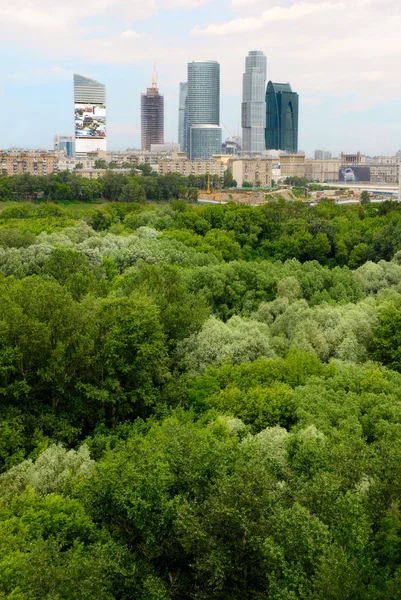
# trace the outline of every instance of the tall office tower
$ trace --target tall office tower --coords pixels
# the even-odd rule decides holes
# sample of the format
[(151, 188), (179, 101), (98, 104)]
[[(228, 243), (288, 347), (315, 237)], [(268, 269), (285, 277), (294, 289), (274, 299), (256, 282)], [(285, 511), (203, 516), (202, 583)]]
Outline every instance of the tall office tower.
[(265, 148), (266, 108), (266, 97), (265, 99), (267, 63), (266, 57), (262, 51), (251, 51), (245, 60), (245, 72), (243, 76), (242, 129), (243, 127), (243, 133), (242, 150), (248, 152), (262, 152)]
[(142, 150), (150, 151), (152, 144), (164, 144), (164, 96), (159, 94), (156, 69), (154, 69), (152, 83), (152, 87), (148, 88), (146, 94), (141, 94), (141, 144)]
[(298, 119), (299, 97), (297, 93), (293, 92), (289, 83), (274, 83), (269, 81), (266, 92), (266, 149), (282, 150), (289, 153), (297, 153), (298, 149)]
[(106, 142), (106, 89), (105, 85), (96, 81), (80, 75), (74, 74), (74, 99), (75, 121), (75, 153), (76, 157), (84, 157), (89, 152), (100, 150), (106, 151), (107, 147)]
[(222, 132), (220, 126), (220, 64), (215, 61), (194, 61), (188, 64), (187, 118), (187, 152), (190, 160), (199, 158), (208, 159), (214, 154), (220, 154), (222, 146)]
[(181, 152), (187, 152), (187, 107), (188, 89), (188, 85), (185, 81), (185, 83), (180, 83), (179, 104), (179, 123), (178, 140), (180, 147)]
[(75, 156), (74, 137), (70, 135), (60, 135), (56, 134), (54, 137), (54, 151), (63, 151), (67, 157), (72, 158)]

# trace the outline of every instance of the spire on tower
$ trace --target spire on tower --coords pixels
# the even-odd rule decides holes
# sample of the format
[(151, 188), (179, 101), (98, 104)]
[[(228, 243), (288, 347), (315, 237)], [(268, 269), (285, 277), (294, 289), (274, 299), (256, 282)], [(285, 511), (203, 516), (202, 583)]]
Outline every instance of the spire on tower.
[(156, 64), (155, 63), (153, 69), (152, 84), (152, 88), (157, 88), (158, 84), (158, 73), (156, 68)]

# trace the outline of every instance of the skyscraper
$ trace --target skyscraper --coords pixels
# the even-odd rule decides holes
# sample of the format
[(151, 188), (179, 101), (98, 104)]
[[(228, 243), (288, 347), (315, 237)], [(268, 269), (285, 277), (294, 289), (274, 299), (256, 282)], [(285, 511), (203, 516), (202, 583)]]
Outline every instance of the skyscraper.
[(249, 152), (262, 152), (265, 148), (266, 106), (266, 101), (265, 96), (267, 64), (266, 57), (262, 51), (250, 51), (245, 61), (245, 72), (243, 76), (242, 128), (243, 128), (242, 150)]
[[(220, 64), (215, 61), (194, 61), (188, 64), (187, 118), (187, 152), (190, 159), (201, 158), (210, 158), (213, 154), (221, 153), (222, 135), (220, 127)], [(196, 127), (192, 135), (191, 129)]]
[(298, 149), (298, 116), (299, 98), (297, 93), (293, 92), (289, 83), (274, 83), (269, 81), (266, 92), (266, 149), (282, 150), (291, 153), (297, 153)]
[(148, 88), (146, 94), (141, 94), (141, 142), (142, 150), (150, 151), (152, 144), (164, 144), (164, 96), (159, 94), (159, 90), (157, 84), (157, 72), (154, 70), (152, 82), (152, 87)]
[(64, 151), (65, 155), (71, 158), (75, 157), (74, 136), (70, 135), (62, 135), (56, 134), (54, 137), (54, 150), (59, 151)]
[(188, 87), (188, 83), (180, 83), (179, 106), (179, 123), (178, 140), (180, 147), (181, 152), (187, 152), (187, 109)]
[(74, 101), (75, 123), (75, 153), (77, 157), (83, 157), (89, 152), (93, 152), (100, 149), (106, 151), (107, 147), (106, 142), (106, 89), (105, 85), (96, 81), (80, 75), (74, 74)]

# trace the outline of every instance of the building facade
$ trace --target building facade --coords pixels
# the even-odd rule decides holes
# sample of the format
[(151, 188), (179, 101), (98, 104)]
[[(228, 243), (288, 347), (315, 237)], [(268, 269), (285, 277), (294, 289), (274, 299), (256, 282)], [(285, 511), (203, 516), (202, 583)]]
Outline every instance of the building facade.
[(279, 157), (279, 161), (281, 177), (285, 178), (290, 177), (305, 177), (305, 154), (294, 154), (282, 153)]
[(100, 150), (107, 151), (106, 134), (106, 89), (105, 85), (96, 81), (80, 75), (74, 74), (74, 103), (75, 125), (75, 154), (78, 158), (84, 156), (89, 152)]
[[(207, 148), (211, 153), (206, 159), (216, 152), (216, 147), (218, 134), (216, 130), (220, 124), (220, 64), (215, 61), (192, 61), (188, 66), (187, 111), (187, 143), (188, 155), (190, 159), (204, 157), (204, 152)], [(194, 127), (198, 128), (192, 136), (191, 129)], [(220, 129), (220, 141), (223, 136)], [(219, 152), (221, 152), (221, 140)]]
[(164, 144), (164, 96), (160, 94), (157, 85), (157, 78), (156, 73), (153, 75), (152, 87), (148, 88), (146, 94), (141, 94), (141, 146), (142, 150), (151, 151), (151, 144)]
[(189, 155), (192, 160), (206, 160), (215, 154), (221, 154), (222, 148), (222, 129), (216, 125), (192, 125), (189, 130), (190, 133), (189, 138)]
[(185, 82), (180, 83), (179, 100), (179, 123), (178, 140), (180, 147), (181, 152), (187, 152), (187, 114), (188, 92), (188, 84), (189, 83)]
[(305, 177), (307, 177), (309, 181), (313, 182), (326, 183), (337, 182), (339, 177), (339, 170), (341, 166), (341, 159), (330, 159), (326, 160), (306, 160), (305, 165)]
[(342, 166), (352, 166), (350, 167), (356, 166), (365, 165), (367, 161), (366, 160), (366, 156), (362, 154), (359, 152), (352, 154), (345, 153), (341, 152), (340, 158)]
[(372, 183), (392, 185), (398, 185), (399, 181), (400, 165), (397, 163), (389, 164), (377, 163), (370, 165), (370, 182)]
[(223, 177), (227, 166), (227, 162), (219, 159), (189, 161), (188, 159), (173, 158), (159, 161), (156, 169), (159, 174), (164, 175), (171, 173), (178, 173), (183, 176), (187, 177), (191, 175), (203, 175), (208, 174)]
[(273, 149), (280, 150), (297, 155), (298, 149), (298, 124), (299, 98), (297, 93), (293, 92), (289, 83), (275, 83), (269, 81), (266, 91), (266, 132), (265, 137), (267, 150)]
[(58, 152), (42, 151), (22, 151), (0, 151), (0, 174), (6, 176), (29, 174), (36, 176), (42, 176), (58, 173), (58, 162), (60, 157)]
[(56, 134), (54, 137), (54, 151), (60, 151), (64, 152), (65, 156), (70, 158), (74, 158), (75, 154), (75, 148), (74, 137), (69, 135), (60, 135)]
[(266, 84), (267, 62), (266, 57), (262, 51), (251, 51), (245, 60), (245, 72), (243, 76), (242, 128), (243, 133), (242, 142), (242, 149), (246, 152), (262, 152), (265, 148), (266, 108), (266, 101), (265, 94)]
[(259, 187), (271, 187), (272, 181), (272, 173), (273, 165), (275, 161), (271, 158), (261, 158), (255, 159), (251, 158), (233, 159), (230, 162), (230, 168), (238, 186), (242, 187), (244, 182), (248, 182)]

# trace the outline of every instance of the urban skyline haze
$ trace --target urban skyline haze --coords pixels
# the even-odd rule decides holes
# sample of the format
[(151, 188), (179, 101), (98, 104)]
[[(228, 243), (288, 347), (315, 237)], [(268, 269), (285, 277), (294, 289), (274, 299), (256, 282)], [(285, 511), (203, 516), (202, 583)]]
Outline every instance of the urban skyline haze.
[(137, 0), (89, 0), (85, 3), (42, 0), (3, 0), (0, 7), (0, 52), (4, 59), (0, 63), (0, 147), (17, 146), (51, 148), (54, 134), (72, 134), (71, 109), (73, 98), (71, 82), (73, 73), (79, 73), (107, 85), (108, 149), (121, 149), (140, 145), (140, 93), (147, 87), (154, 61), (160, 73), (159, 91), (165, 95), (165, 140), (177, 142), (179, 81), (185, 81), (187, 63), (193, 60), (217, 60), (221, 66), (221, 125), (236, 133), (241, 127), (241, 107), (243, 60), (250, 50), (261, 49), (268, 59), (267, 80), (289, 82), (302, 98), (299, 125), (299, 147), (311, 155), (315, 148), (324, 147), (334, 153), (360, 150), (369, 154), (394, 154), (401, 144), (401, 126), (399, 114), (394, 108), (400, 95), (401, 48), (398, 31), (401, 24), (401, 8), (378, 0), (323, 1), (261, 0), (154, 0), (144, 3)]

